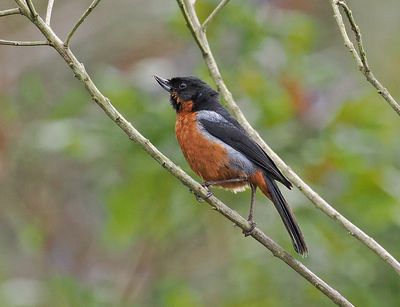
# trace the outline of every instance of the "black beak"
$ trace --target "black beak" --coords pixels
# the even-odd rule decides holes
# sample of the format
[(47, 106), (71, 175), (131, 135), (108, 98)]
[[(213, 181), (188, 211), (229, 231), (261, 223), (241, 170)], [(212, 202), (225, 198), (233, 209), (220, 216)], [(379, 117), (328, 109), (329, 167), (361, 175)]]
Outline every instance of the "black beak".
[(172, 88), (170, 84), (170, 81), (167, 79), (162, 78), (154, 75), (155, 76), (153, 76), (160, 86), (164, 89), (169, 92), (171, 92)]

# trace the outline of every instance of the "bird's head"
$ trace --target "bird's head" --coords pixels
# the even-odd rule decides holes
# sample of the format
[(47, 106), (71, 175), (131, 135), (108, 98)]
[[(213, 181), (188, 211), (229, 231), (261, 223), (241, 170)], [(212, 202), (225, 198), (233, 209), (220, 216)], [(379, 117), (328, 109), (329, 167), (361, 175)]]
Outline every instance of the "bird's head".
[(160, 86), (170, 93), (170, 100), (171, 104), (177, 112), (184, 111), (193, 111), (200, 108), (204, 107), (208, 104), (212, 103), (213, 101), (217, 101), (218, 93), (207, 84), (198, 78), (190, 76), (188, 77), (176, 77), (169, 79), (165, 79), (154, 75), (155, 80), (159, 83)]

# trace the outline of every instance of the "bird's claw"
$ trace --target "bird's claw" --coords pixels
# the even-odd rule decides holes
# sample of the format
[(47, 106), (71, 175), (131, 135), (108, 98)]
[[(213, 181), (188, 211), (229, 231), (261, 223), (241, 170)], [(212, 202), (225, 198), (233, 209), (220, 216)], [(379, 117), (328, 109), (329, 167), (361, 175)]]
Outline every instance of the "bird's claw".
[(206, 199), (211, 198), (209, 197), (213, 196), (213, 192), (209, 190), (208, 190), (207, 194), (205, 198)]
[(199, 202), (203, 202), (207, 199), (213, 195), (213, 193), (209, 190), (207, 186), (203, 185), (202, 186), (208, 190), (206, 191), (208, 191), (206, 196), (204, 197), (198, 193), (192, 190), (190, 190), (194, 195), (197, 201)]
[(248, 220), (248, 221), (250, 224), (250, 229), (248, 230), (244, 230), (242, 231), (245, 237), (246, 237), (252, 234), (254, 230), (256, 227), (256, 223), (252, 220)]
[(202, 187), (208, 190), (209, 190), (210, 184), (211, 186), (210, 182), (204, 181), (201, 185)]
[(205, 198), (201, 198), (204, 200), (210, 198), (212, 195), (213, 197), (213, 192), (211, 191), (209, 187), (210, 185), (206, 182), (205, 181), (202, 185), (202, 187), (206, 189), (207, 190), (207, 194)]

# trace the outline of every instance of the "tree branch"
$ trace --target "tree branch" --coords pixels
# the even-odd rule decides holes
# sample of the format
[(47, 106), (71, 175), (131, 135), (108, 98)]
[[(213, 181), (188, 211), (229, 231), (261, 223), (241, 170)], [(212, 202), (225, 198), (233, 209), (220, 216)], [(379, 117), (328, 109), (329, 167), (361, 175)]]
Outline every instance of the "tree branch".
[(20, 41), (4, 40), (0, 39), (0, 45), (4, 45), (19, 46), (40, 46), (49, 45), (49, 42), (45, 41)]
[(48, 0), (48, 3), (46, 13), (46, 18), (45, 20), (46, 24), (50, 25), (51, 18), (53, 6), (54, 4), (54, 0)]
[(212, 12), (206, 19), (202, 25), (202, 30), (205, 31), (207, 26), (218, 13), (221, 10), (227, 5), (230, 0), (222, 0)]
[(188, 0), (177, 0), (188, 27), (191, 32), (201, 51), (205, 62), (209, 70), (209, 72), (216, 84), (218, 89), (230, 110), (247, 131), (267, 153), (287, 178), (314, 204), (314, 206), (336, 221), (352, 235), (374, 252), (386, 262), (400, 275), (400, 263), (380, 245), (372, 238), (352, 223), (337, 211), (300, 178), (261, 138), (257, 132), (251, 126), (238, 106), (235, 102), (230, 92), (226, 86), (219, 71), (219, 69), (211, 51), (205, 32), (203, 31), (194, 7)]
[[(66, 62), (72, 70), (77, 79), (82, 82), (92, 98), (103, 110), (109, 118), (115, 122), (131, 139), (139, 145), (163, 167), (173, 175), (185, 185), (203, 197), (210, 206), (242, 229), (246, 231), (250, 230), (251, 226), (246, 219), (241, 216), (235, 211), (231, 209), (214, 196), (208, 197), (208, 191), (204, 188), (159, 151), (153, 144), (136, 130), (115, 108), (111, 103), (108, 98), (101, 93), (93, 82), (82, 64), (78, 60), (69, 48), (65, 47), (63, 43), (48, 25), (39, 17), (31, 20)], [(347, 299), (316, 275), (300, 262), (295, 259), (259, 229), (255, 228), (251, 235), (256, 240), (271, 251), (274, 256), (282, 260), (300, 275), (308, 281), (328, 297), (335, 303), (342, 306), (353, 306)], [(24, 14), (28, 16), (29, 12), (28, 9), (21, 0), (15, 0), (19, 5)]]
[(345, 2), (341, 1), (338, 1), (337, 4), (343, 7), (347, 17), (348, 17), (353, 33), (354, 32), (358, 47), (358, 52), (361, 59), (362, 65), (360, 68), (360, 70), (370, 71), (369, 66), (367, 62), (366, 54), (363, 46), (361, 33), (358, 26), (356, 24), (351, 11), (348, 7)]
[[(396, 112), (400, 116), (400, 104), (393, 98), (389, 92), (379, 81), (373, 74), (370, 69), (367, 60), (365, 50), (363, 46), (361, 33), (358, 26), (356, 24), (353, 15), (351, 11), (345, 2), (341, 0), (331, 0), (331, 5), (334, 12), (334, 17), (338, 26), (345, 45), (349, 50), (353, 57), (359, 69), (370, 83), (376, 88), (378, 92), (389, 104)], [(358, 52), (351, 41), (347, 33), (339, 7), (342, 7), (349, 21), (357, 43)]]
[(14, 8), (12, 9), (11, 9), (0, 11), (0, 17), (12, 15), (19, 14), (21, 14), (21, 12), (19, 8)]
[(26, 0), (26, 3), (29, 9), (30, 15), (32, 19), (36, 19), (38, 17), (38, 13), (36, 11), (34, 6), (32, 2), (32, 0)]
[(73, 35), (78, 28), (92, 11), (98, 4), (101, 0), (94, 0), (75, 25), (72, 29), (68, 34), (66, 39), (64, 43), (64, 46), (68, 46)]

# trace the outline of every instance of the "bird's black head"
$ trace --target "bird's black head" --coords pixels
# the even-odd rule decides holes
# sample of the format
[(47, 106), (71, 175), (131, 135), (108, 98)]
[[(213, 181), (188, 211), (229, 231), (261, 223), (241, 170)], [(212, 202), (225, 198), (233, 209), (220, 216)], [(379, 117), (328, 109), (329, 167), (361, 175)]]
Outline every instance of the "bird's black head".
[(207, 84), (198, 78), (190, 76), (188, 77), (176, 77), (169, 79), (165, 79), (154, 75), (155, 80), (159, 83), (160, 86), (170, 93), (170, 100), (171, 104), (177, 112), (184, 111), (195, 111), (196, 109), (200, 109), (208, 104), (212, 103), (213, 101), (217, 102), (218, 94), (219, 93), (214, 90)]

